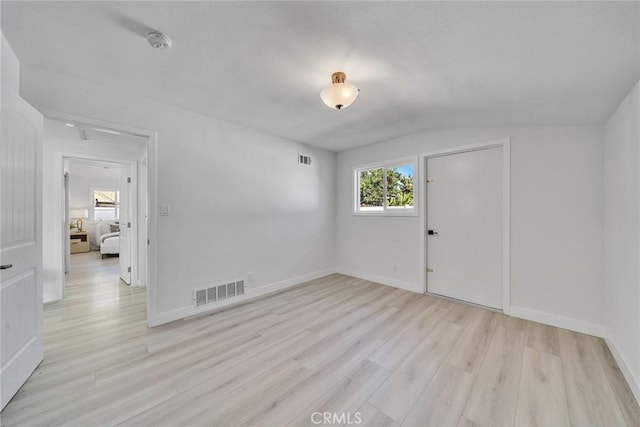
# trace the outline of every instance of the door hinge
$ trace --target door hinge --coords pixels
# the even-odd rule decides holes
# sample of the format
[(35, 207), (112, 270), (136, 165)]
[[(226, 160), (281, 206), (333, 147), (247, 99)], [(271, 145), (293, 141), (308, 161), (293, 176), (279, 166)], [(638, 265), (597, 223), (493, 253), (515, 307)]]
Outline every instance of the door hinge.
[(150, 239), (148, 239), (147, 242), (148, 245), (150, 245)]
[(426, 183), (433, 183), (433, 180), (429, 179), (428, 180), (427, 178)]
[(131, 222), (128, 222), (127, 224), (127, 228), (131, 228)]
[(127, 177), (127, 183), (131, 183), (132, 181), (131, 177)]
[(430, 268), (428, 268), (425, 270), (429, 273), (435, 272), (434, 271), (434, 270)]
[(132, 269), (131, 267), (128, 267), (127, 272), (129, 272), (130, 273)]

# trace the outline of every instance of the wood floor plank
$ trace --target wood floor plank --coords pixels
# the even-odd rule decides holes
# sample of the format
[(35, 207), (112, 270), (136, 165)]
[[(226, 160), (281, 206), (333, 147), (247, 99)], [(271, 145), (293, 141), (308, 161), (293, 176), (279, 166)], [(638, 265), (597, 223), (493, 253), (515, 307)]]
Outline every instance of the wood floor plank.
[(478, 373), (464, 411), (464, 416), (470, 420), (486, 426), (509, 426), (514, 425), (518, 391), (524, 346), (524, 332), (498, 325), (494, 331), (486, 354)]
[(149, 409), (143, 413), (124, 422), (122, 426), (131, 426), (184, 425), (189, 418), (214, 406), (241, 388), (257, 382), (267, 381), (272, 372), (282, 373), (300, 369), (300, 365), (291, 359), (289, 355), (295, 355), (298, 348), (304, 348), (316, 341), (318, 337), (304, 330), (299, 336), (284, 341), (266, 351), (253, 354), (249, 358), (234, 363), (230, 360), (215, 366), (216, 371), (209, 370), (203, 379), (196, 375), (177, 374), (179, 378), (173, 377), (174, 384), (179, 394), (175, 399)]
[(60, 404), (60, 400), (55, 400), (51, 399), (51, 395), (61, 396), (76, 393), (86, 394), (95, 390), (95, 374), (91, 373), (63, 383), (59, 385), (39, 390), (29, 390), (25, 391), (21, 390), (16, 394), (12, 400), (10, 405), (1, 414), (11, 420), (15, 413), (27, 412), (36, 407), (38, 411), (43, 412), (51, 408), (54, 408)]
[(205, 382), (212, 381), (216, 382), (221, 381), (225, 378), (240, 378), (240, 372), (237, 377), (229, 376), (244, 367), (249, 373), (255, 364), (259, 365), (257, 371), (262, 372), (265, 368), (276, 365), (286, 358), (294, 358), (298, 355), (317, 343), (321, 338), (307, 331), (302, 331), (296, 335), (287, 337), (282, 340), (265, 340), (260, 343), (255, 342), (248, 343), (247, 348), (239, 347), (238, 352), (226, 353), (218, 358), (211, 358), (201, 363), (195, 364), (188, 368), (175, 372), (172, 376), (176, 389), (180, 392), (186, 391)]
[(640, 426), (640, 407), (634, 397), (632, 392), (605, 341), (601, 338), (591, 337), (590, 338), (595, 348), (600, 366), (602, 366), (607, 377), (626, 422), (630, 426)]
[(570, 422), (564, 383), (562, 375), (562, 364), (559, 356), (543, 352), (527, 347), (524, 351), (522, 366), (522, 371), (519, 390), (515, 424), (519, 426), (569, 426)]
[(266, 396), (280, 396), (301, 382), (311, 374), (308, 370), (292, 359), (286, 359), (286, 365), (281, 364), (278, 368), (278, 376), (267, 373), (254, 382), (228, 394), (222, 399), (218, 400), (215, 406), (210, 406), (206, 409), (190, 417), (180, 424), (185, 425), (218, 425), (222, 426), (239, 425), (245, 425), (242, 420), (251, 409), (262, 408)]
[(397, 427), (399, 424), (382, 412), (369, 403), (365, 403), (357, 412), (361, 421), (360, 425), (370, 427)]
[(466, 327), (476, 314), (486, 311), (485, 310), (467, 305), (463, 304), (456, 304), (449, 312), (446, 317), (445, 320), (456, 324), (462, 327)]
[(463, 416), (462, 416), (459, 421), (457, 425), (459, 427), (484, 427), (480, 424), (470, 420)]
[(452, 426), (456, 425), (461, 416), (473, 383), (474, 375), (444, 363), (440, 368), (428, 386), (418, 399), (401, 425), (409, 427), (418, 426)]
[(571, 423), (575, 425), (610, 426), (624, 426), (626, 423), (603, 369), (599, 364), (595, 349), (589, 336), (565, 330), (558, 330), (563, 373)]
[(296, 356), (296, 360), (309, 369), (313, 369), (325, 362), (331, 355), (342, 353), (355, 342), (362, 337), (369, 334), (377, 325), (385, 321), (390, 315), (396, 312), (396, 308), (388, 307), (383, 309), (379, 312), (373, 313), (366, 318), (350, 324), (343, 325), (336, 335), (326, 336), (311, 348), (301, 354)]
[(559, 341), (556, 328), (536, 322), (528, 322), (526, 331), (527, 337), (526, 346), (544, 352), (558, 356), (560, 356), (560, 352)]
[(437, 324), (415, 349), (381, 386), (369, 400), (371, 404), (399, 423), (404, 419), (427, 386), (456, 341), (461, 329), (458, 325), (440, 320)]
[(75, 425), (167, 426), (180, 425), (294, 426), (314, 425), (309, 416), (315, 411), (329, 414), (337, 424), (360, 419), (364, 426), (427, 425), (480, 426), (566, 424), (567, 414), (572, 425), (640, 425), (640, 409), (604, 341), (428, 295), (417, 294), (360, 279), (334, 274), (253, 300), (150, 329), (146, 325), (146, 290), (121, 283), (117, 257), (103, 260), (95, 253), (73, 254), (64, 300), (44, 305), (45, 359), (0, 415), (2, 426)]
[(406, 303), (399, 307), (397, 312), (393, 315), (383, 324), (373, 332), (377, 337), (385, 341), (389, 340), (395, 336), (399, 330), (403, 329), (411, 320), (425, 312), (433, 303), (425, 299), (418, 295), (412, 294), (410, 299), (406, 301)]
[(374, 363), (366, 360), (363, 365), (352, 374), (347, 376), (318, 399), (310, 406), (301, 412), (299, 416), (292, 422), (287, 425), (296, 426), (311, 426), (315, 425), (314, 420), (320, 417), (316, 413), (327, 413), (338, 414), (338, 416), (346, 416), (355, 421), (355, 414), (360, 407), (365, 403), (368, 398), (390, 374), (387, 370)]
[(379, 340), (370, 336), (364, 336), (354, 343), (348, 350), (332, 360), (328, 358), (327, 362), (315, 368), (310, 376), (282, 394), (266, 396), (258, 410), (246, 411), (240, 421), (242, 425), (255, 426), (283, 426), (306, 414), (311, 414), (314, 403), (318, 397), (329, 390), (343, 379), (359, 369), (366, 361), (369, 355), (383, 343)]
[(471, 318), (469, 322), (462, 332), (460, 338), (452, 350), (448, 357), (447, 363), (455, 367), (466, 371), (475, 375), (484, 359), (488, 345), (498, 321), (494, 313), (484, 310), (477, 310), (470, 314)]
[(432, 305), (422, 312), (418, 313), (414, 318), (407, 321), (405, 325), (397, 331), (395, 335), (385, 342), (386, 343), (370, 357), (370, 360), (391, 371), (397, 368), (422, 340), (419, 338), (425, 338), (437, 322), (447, 314), (447, 310)]

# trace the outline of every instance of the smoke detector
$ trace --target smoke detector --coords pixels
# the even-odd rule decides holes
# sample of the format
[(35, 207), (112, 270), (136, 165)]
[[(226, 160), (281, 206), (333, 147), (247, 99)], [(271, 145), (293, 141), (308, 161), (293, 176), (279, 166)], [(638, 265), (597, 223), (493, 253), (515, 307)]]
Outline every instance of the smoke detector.
[(155, 49), (162, 50), (170, 47), (172, 43), (171, 39), (167, 36), (163, 34), (156, 32), (151, 32), (147, 34), (147, 39), (150, 45)]

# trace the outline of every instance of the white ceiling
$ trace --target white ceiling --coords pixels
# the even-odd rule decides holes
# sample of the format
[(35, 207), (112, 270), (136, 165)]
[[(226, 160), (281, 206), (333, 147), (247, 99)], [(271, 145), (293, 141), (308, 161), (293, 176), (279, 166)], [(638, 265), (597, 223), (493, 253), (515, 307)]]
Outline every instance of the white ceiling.
[(82, 141), (85, 142), (95, 142), (115, 144), (141, 152), (146, 149), (147, 141), (147, 137), (118, 132), (110, 129), (103, 129), (77, 123), (68, 123), (75, 125), (71, 127), (65, 122), (51, 119), (44, 119), (44, 135), (63, 139), (74, 142)]
[[(160, 2), (2, 2), (2, 30), (23, 64), (49, 69), (302, 142), (336, 151), (435, 128), (516, 125), (564, 125), (603, 124), (640, 76), (640, 2)], [(362, 90), (353, 106), (339, 112), (322, 105), (318, 94), (335, 70), (346, 71), (347, 80)], [(174, 40), (169, 51), (155, 51), (148, 46), (144, 35), (151, 29), (162, 30)]]
[(69, 159), (69, 171), (71, 176), (80, 176), (94, 178), (110, 179), (117, 181), (124, 172), (123, 172), (126, 168), (121, 164), (99, 161), (79, 159)]

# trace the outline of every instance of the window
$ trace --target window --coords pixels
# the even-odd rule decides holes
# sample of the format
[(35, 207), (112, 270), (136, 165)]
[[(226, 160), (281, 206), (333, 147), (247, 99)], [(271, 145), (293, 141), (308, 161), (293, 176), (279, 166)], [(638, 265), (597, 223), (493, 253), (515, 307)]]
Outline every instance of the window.
[(117, 220), (119, 217), (119, 202), (120, 192), (117, 190), (93, 190), (92, 193), (94, 203), (93, 214), (93, 219), (97, 221), (104, 220)]
[(356, 182), (354, 198), (355, 202), (354, 213), (359, 214), (410, 215), (416, 215), (414, 179), (416, 167), (415, 158), (410, 160), (389, 162), (377, 165), (355, 168), (354, 172)]

